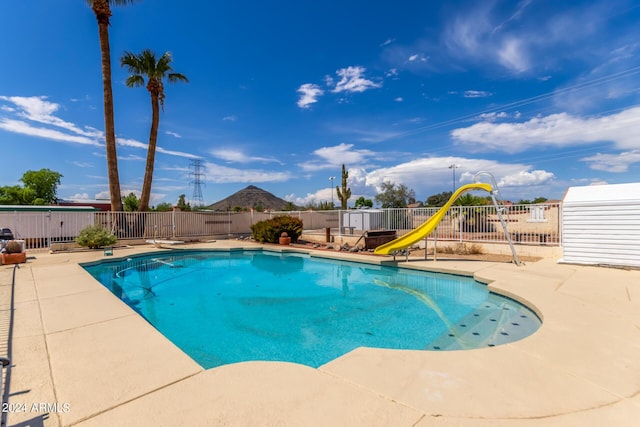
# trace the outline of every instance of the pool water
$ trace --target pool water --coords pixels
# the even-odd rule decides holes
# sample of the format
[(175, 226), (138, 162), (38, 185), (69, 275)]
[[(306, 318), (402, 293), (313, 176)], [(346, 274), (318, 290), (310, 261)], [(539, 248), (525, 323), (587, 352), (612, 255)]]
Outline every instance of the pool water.
[(453, 350), (492, 346), (524, 338), (539, 328), (540, 321), (532, 311), (509, 299), (490, 293), (485, 285), (467, 277), (311, 257), (305, 254), (258, 251), (189, 251), (155, 254), (83, 265), (86, 270), (204, 368), (251, 360), (287, 361), (318, 367), (360, 346), (397, 349), (430, 350)]

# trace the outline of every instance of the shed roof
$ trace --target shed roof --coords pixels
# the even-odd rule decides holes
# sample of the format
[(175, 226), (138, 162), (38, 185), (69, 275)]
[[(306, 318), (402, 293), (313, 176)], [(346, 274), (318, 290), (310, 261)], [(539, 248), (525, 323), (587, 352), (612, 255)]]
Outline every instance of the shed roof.
[(640, 182), (636, 183), (630, 183), (569, 187), (563, 199), (564, 204), (596, 203), (598, 202), (607, 203), (623, 202), (625, 203), (637, 201), (640, 202)]

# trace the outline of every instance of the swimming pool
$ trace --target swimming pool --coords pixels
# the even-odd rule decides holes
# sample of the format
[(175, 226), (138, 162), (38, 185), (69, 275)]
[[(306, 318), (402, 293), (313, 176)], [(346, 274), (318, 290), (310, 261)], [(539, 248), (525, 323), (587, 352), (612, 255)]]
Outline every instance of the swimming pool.
[(399, 349), (426, 350), (455, 350), (492, 346), (521, 339), (539, 329), (540, 321), (532, 311), (514, 301), (489, 292), (486, 286), (468, 277), (313, 257), (300, 253), (282, 253), (263, 250), (238, 251), (171, 251), (83, 265), (86, 270), (204, 368), (251, 360), (287, 361), (318, 367), (360, 346)]

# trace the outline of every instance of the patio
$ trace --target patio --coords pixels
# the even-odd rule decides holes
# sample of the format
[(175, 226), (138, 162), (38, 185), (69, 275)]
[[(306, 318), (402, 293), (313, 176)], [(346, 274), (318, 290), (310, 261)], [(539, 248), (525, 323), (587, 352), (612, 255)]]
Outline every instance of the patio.
[[(403, 267), (474, 275), (494, 291), (524, 302), (544, 319), (541, 329), (526, 339), (506, 345), (477, 350), (449, 352), (406, 351), (359, 348), (317, 369), (283, 362), (248, 362), (204, 370), (83, 270), (77, 263), (104, 258), (102, 251), (31, 255), (32, 259), (15, 271), (14, 322), (10, 351), (12, 361), (8, 424), (42, 426), (186, 425), (441, 426), (565, 426), (636, 425), (640, 415), (640, 271), (558, 264), (552, 258), (518, 267), (512, 264), (451, 260), (398, 262)], [(4, 324), (9, 318), (13, 266), (0, 268), (0, 294)], [(187, 246), (191, 248), (230, 248), (255, 247), (252, 243), (229, 240)], [(146, 246), (114, 250), (115, 257), (157, 250)], [(314, 255), (359, 260), (363, 255), (323, 252)], [(380, 262), (391, 258), (374, 258)]]

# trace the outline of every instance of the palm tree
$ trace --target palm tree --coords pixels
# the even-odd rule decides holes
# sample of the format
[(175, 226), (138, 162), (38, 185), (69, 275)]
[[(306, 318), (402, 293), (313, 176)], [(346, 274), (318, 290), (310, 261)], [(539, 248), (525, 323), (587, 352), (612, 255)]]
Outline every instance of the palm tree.
[(114, 119), (113, 97), (111, 79), (111, 67), (109, 37), (108, 29), (110, 24), (111, 11), (110, 5), (119, 6), (135, 2), (132, 0), (85, 0), (95, 14), (98, 22), (100, 45), (102, 61), (103, 94), (104, 102), (104, 109), (105, 131), (106, 149), (109, 183), (111, 206), (111, 210), (119, 212), (123, 210), (120, 187), (117, 160)]
[(159, 109), (164, 107), (164, 98), (165, 98), (163, 81), (165, 76), (170, 83), (182, 81), (188, 82), (187, 77), (179, 73), (174, 73), (171, 65), (172, 59), (171, 54), (167, 52), (157, 59), (155, 53), (148, 48), (137, 55), (127, 51), (121, 58), (121, 66), (126, 68), (132, 74), (124, 81), (128, 87), (139, 87), (145, 84), (145, 75), (147, 79), (146, 87), (151, 96), (152, 114), (152, 121), (150, 133), (144, 181), (140, 199), (139, 211), (148, 211), (154, 166), (159, 120)]

